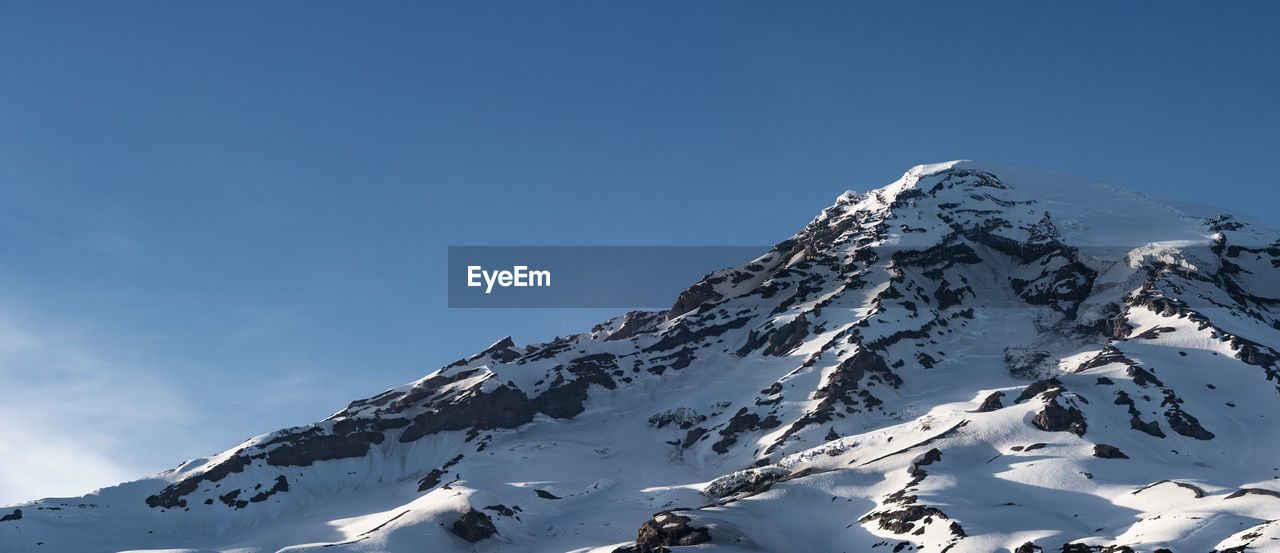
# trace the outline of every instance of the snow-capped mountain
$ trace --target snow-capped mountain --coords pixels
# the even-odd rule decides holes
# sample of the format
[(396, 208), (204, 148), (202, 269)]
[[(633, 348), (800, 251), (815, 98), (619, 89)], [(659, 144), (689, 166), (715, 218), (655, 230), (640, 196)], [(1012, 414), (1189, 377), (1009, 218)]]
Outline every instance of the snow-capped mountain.
[(79, 498), (45, 500), (0, 509), (0, 552), (182, 551), (187, 552), (658, 551), (662, 548), (793, 552), (1280, 551), (1280, 337), (1280, 231), (1213, 208), (1159, 202), (1114, 186), (1059, 174), (987, 163), (953, 162), (915, 167), (886, 187), (863, 194), (847, 192), (796, 235), (740, 266), (713, 272), (681, 294), (668, 312), (634, 312), (554, 342), (519, 346), (508, 339), (405, 385), (353, 403), (322, 422), (254, 437), (218, 455)]

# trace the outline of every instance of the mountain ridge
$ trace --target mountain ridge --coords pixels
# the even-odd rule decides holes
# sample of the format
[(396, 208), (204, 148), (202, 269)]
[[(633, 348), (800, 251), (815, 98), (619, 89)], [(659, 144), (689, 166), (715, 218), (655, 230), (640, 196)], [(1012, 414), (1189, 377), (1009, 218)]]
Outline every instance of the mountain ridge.
[(44, 500), (14, 507), (21, 516), (0, 523), (0, 551), (107, 551), (124, 549), (201, 551), (440, 550), (641, 551), (683, 546), (740, 550), (1134, 551), (1280, 548), (1280, 480), (1268, 416), (1280, 390), (1275, 343), (1280, 334), (1280, 233), (1259, 222), (1203, 206), (1174, 206), (1105, 183), (1016, 166), (961, 161), (917, 166), (892, 184), (863, 194), (846, 192), (795, 235), (748, 263), (713, 272), (680, 294), (669, 311), (628, 313), (576, 335), (519, 348), (509, 337), (416, 381), (352, 403), (323, 421), (254, 437), (226, 452), (74, 501)]

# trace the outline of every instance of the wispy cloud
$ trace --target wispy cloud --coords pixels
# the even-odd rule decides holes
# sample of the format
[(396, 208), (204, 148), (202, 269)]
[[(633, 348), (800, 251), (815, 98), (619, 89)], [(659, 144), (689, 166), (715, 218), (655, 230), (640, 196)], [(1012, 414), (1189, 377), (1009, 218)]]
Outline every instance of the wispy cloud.
[(178, 390), (154, 376), (155, 372), (121, 361), (119, 353), (91, 345), (92, 341), (64, 328), (55, 329), (30, 320), (21, 321), (0, 312), (0, 505), (45, 497), (79, 495), (109, 484), (140, 477), (159, 468), (139, 456), (128, 438), (141, 432), (171, 434), (188, 422), (186, 401)]

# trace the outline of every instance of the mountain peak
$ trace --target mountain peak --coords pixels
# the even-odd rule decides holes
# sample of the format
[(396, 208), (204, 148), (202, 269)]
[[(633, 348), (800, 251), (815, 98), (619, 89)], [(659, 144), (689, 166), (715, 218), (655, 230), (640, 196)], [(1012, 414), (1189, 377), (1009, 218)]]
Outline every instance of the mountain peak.
[(895, 182), (863, 194), (845, 193), (801, 230), (744, 264), (714, 272), (684, 291), (667, 312), (631, 312), (579, 334), (518, 348), (509, 337), (407, 384), (353, 403), (327, 420), (254, 438), (225, 453), (79, 499), (34, 501), (0, 523), (0, 551), (171, 550), (302, 551), (651, 551), (676, 545), (737, 551), (920, 549), (966, 552), (1054, 550), (1077, 551), (1241, 550), (1280, 536), (1276, 463), (1280, 427), (1268, 423), (1280, 398), (1280, 329), (1280, 235), (1269, 228), (1221, 211), (1172, 205), (1090, 179), (986, 162), (958, 161), (914, 167)]

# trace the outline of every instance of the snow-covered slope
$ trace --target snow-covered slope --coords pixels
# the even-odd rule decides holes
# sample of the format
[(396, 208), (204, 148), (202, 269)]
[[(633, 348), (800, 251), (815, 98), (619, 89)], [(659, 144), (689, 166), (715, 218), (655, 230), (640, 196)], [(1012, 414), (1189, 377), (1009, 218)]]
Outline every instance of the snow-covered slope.
[(0, 552), (184, 551), (189, 552), (653, 551), (661, 546), (734, 551), (1280, 551), (1280, 370), (1275, 346), (1280, 337), (1280, 231), (1212, 208), (1162, 203), (1110, 185), (1042, 171), (985, 163), (955, 162), (912, 168), (899, 181), (865, 194), (846, 193), (797, 234), (754, 260), (707, 276), (683, 293), (668, 312), (633, 312), (579, 335), (521, 347), (507, 339), (414, 382), (353, 403), (323, 422), (255, 437), (220, 455), (80, 498), (44, 500), (0, 509)]

